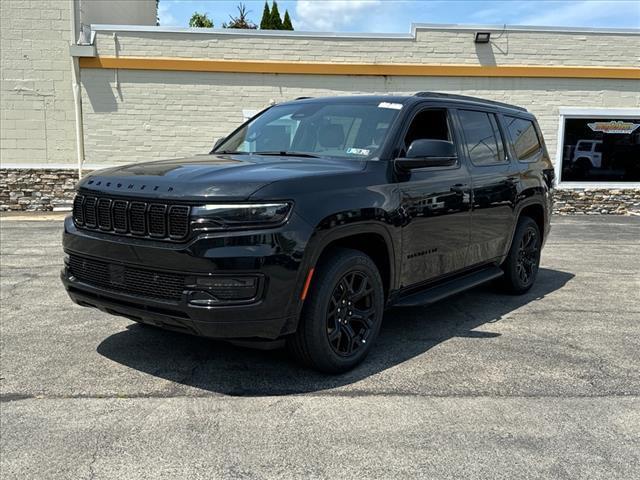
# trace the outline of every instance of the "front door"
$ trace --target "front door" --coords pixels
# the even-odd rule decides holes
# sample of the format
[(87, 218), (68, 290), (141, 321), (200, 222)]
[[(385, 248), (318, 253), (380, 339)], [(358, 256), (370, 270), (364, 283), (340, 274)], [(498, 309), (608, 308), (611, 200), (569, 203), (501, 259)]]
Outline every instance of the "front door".
[[(455, 165), (444, 167), (432, 167), (412, 170), (399, 182), (402, 210), (405, 220), (402, 232), (402, 258), (401, 287), (407, 287), (431, 280), (465, 267), (470, 229), (470, 177), (459, 148), (459, 159)], [(457, 142), (451, 126), (450, 114), (446, 108), (424, 108), (417, 111), (402, 138), (400, 156), (404, 155), (411, 142), (417, 139), (436, 139)]]

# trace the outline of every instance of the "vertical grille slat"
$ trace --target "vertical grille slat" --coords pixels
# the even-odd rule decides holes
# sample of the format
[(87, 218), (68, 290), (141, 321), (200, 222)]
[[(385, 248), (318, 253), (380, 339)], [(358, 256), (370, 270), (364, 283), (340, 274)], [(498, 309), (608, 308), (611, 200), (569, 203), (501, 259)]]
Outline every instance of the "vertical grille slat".
[(136, 200), (127, 200), (100, 195), (93, 195), (82, 192), (76, 195), (73, 202), (73, 210), (72, 217), (75, 224), (78, 228), (98, 229), (102, 232), (163, 240), (178, 241), (186, 239), (190, 231), (190, 207), (186, 205), (173, 205), (161, 202), (147, 202)]
[(97, 204), (97, 219), (98, 227), (102, 230), (108, 231), (112, 229), (111, 212), (111, 200), (107, 198), (99, 198)]
[(174, 205), (169, 208), (168, 221), (170, 239), (182, 239), (187, 235), (189, 228), (189, 206), (180, 206)]
[(128, 206), (128, 202), (124, 200), (114, 200), (113, 205), (112, 211), (113, 215), (113, 224), (115, 232), (120, 233), (125, 233), (128, 231), (127, 212)]
[(90, 228), (97, 228), (97, 223), (96, 208), (97, 198), (89, 196), (85, 198), (84, 207), (84, 211), (85, 225)]
[(149, 235), (153, 237), (166, 237), (166, 205), (156, 204), (150, 204), (148, 210), (148, 221)]
[(146, 235), (147, 231), (146, 224), (146, 210), (147, 206), (146, 203), (140, 202), (131, 202), (129, 208), (129, 220), (130, 230), (132, 234), (139, 235)]
[(83, 212), (84, 204), (84, 195), (76, 195), (73, 202), (73, 218), (76, 224), (80, 225), (84, 225), (84, 210)]

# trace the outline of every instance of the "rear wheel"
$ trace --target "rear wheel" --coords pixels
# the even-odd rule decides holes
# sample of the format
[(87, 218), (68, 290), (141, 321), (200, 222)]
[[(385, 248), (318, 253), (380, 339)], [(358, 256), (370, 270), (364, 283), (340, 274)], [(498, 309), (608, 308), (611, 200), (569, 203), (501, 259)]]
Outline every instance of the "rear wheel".
[(340, 373), (351, 369), (363, 360), (369, 352), (378, 334), (382, 319), (384, 304), (384, 292), (381, 278), (374, 262), (365, 254), (356, 250), (341, 248), (328, 252), (317, 268), (308, 297), (305, 302), (298, 329), (287, 341), (289, 349), (296, 358), (312, 368), (329, 373)]
[(502, 267), (505, 272), (503, 282), (507, 290), (512, 293), (517, 294), (525, 293), (533, 286), (538, 272), (541, 252), (541, 235), (538, 226), (534, 220), (526, 216), (520, 218), (514, 236), (509, 253)]

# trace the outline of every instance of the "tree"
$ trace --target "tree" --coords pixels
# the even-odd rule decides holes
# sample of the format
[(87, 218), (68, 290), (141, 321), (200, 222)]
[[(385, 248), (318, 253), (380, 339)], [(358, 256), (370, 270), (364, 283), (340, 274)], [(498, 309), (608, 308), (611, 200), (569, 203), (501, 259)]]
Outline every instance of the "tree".
[(213, 28), (213, 23), (208, 17), (206, 13), (194, 12), (189, 22), (189, 27), (206, 28)]
[(276, 1), (273, 1), (271, 9), (271, 29), (277, 30), (281, 30), (283, 29), (283, 25), (282, 20), (279, 13), (278, 6)]
[(248, 29), (257, 29), (257, 25), (246, 18), (249, 12), (244, 4), (240, 3), (237, 7), (239, 13), (239, 17), (234, 17), (230, 15), (231, 21), (229, 24), (223, 23), (223, 28)]
[(266, 0), (260, 24), (260, 29), (266, 30), (271, 29), (272, 29), (271, 24), (271, 14), (268, 3)]
[(283, 19), (282, 28), (284, 30), (288, 30), (292, 31), (294, 30), (290, 17), (288, 13), (288, 10), (285, 10), (284, 21)]

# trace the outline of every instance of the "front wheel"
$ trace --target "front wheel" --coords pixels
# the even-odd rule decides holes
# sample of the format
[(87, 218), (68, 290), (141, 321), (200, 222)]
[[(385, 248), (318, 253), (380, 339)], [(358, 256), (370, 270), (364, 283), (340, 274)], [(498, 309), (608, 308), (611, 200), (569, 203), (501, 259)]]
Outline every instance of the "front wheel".
[(384, 304), (384, 291), (382, 281), (375, 263), (365, 254), (359, 251), (345, 248), (336, 248), (324, 255), (312, 280), (311, 288), (303, 309), (297, 331), (288, 340), (289, 351), (300, 361), (314, 369), (329, 373), (341, 373), (349, 370), (361, 362), (369, 352), (378, 334), (382, 320)]
[(510, 293), (519, 294), (525, 293), (533, 286), (538, 272), (542, 245), (540, 231), (535, 221), (529, 217), (521, 217), (518, 223), (510, 249), (506, 259), (502, 266), (504, 273), (503, 282), (506, 288)]

